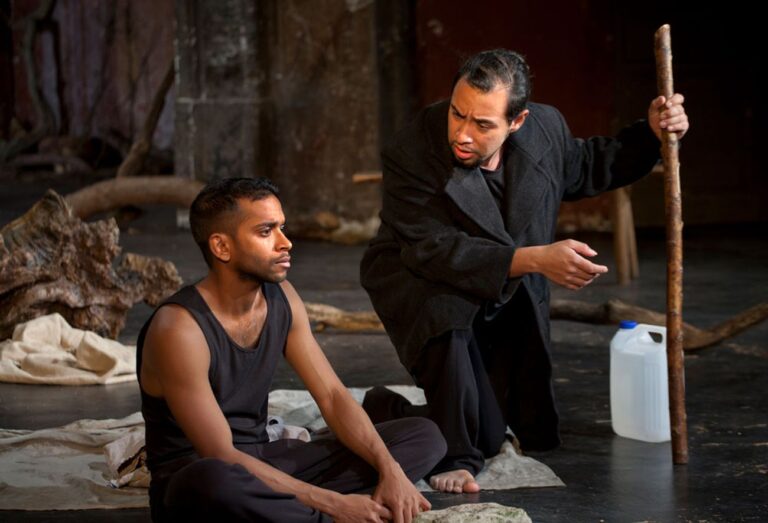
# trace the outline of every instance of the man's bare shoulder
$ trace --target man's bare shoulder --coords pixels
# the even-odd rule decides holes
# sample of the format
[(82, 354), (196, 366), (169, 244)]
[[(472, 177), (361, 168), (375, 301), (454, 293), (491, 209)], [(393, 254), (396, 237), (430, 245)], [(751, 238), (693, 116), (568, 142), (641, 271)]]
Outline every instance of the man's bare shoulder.
[(293, 320), (290, 328), (294, 331), (297, 326), (300, 327), (306, 323), (308, 327), (308, 318), (305, 304), (293, 285), (288, 280), (284, 280), (279, 284), (285, 295), (289, 303)]
[(293, 309), (295, 303), (299, 303), (303, 305), (302, 301), (293, 285), (286, 279), (279, 284), (288, 299)]
[(161, 345), (166, 345), (166, 342), (193, 341), (201, 340), (205, 341), (201, 329), (192, 315), (187, 309), (180, 305), (174, 304), (166, 304), (158, 309), (155, 313), (150, 323), (147, 333), (147, 342), (154, 344), (161, 341)]
[(150, 323), (142, 350), (143, 354), (141, 373), (142, 385), (149, 394), (157, 396), (164, 396), (166, 387), (175, 383), (193, 381), (198, 378), (207, 380), (207, 375), (210, 358), (206, 340), (200, 328), (190, 312), (180, 305), (168, 304), (158, 309)]

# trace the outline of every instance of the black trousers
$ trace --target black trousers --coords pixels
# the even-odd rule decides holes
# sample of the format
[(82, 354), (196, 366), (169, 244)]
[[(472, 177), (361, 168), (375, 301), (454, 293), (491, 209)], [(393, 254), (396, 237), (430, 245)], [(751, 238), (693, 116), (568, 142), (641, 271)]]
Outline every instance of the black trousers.
[[(158, 474), (158, 479), (153, 478), (150, 490), (150, 500), (153, 522), (177, 521), (218, 521), (326, 522), (331, 520), (329, 516), (299, 502), (293, 495), (276, 492), (240, 465), (227, 463), (213, 458), (196, 459), (170, 474)], [(243, 451), (305, 482), (342, 493), (372, 492), (378, 482), (378, 472), (366, 462), (349, 450), (332, 435), (306, 443), (298, 440), (282, 440), (239, 448)], [(445, 443), (438, 428), (430, 420), (422, 418), (407, 418), (375, 425), (390, 452), (413, 482), (425, 476), (445, 454)]]
[(557, 433), (557, 415), (553, 408), (550, 379), (551, 366), (536, 329), (536, 320), (526, 293), (518, 292), (508, 303), (497, 309), (480, 309), (471, 329), (449, 331), (430, 340), (423, 349), (411, 373), (417, 385), (424, 389), (427, 406), (413, 406), (400, 396), (390, 391), (377, 388), (369, 392), (363, 405), (371, 418), (376, 421), (415, 415), (429, 417), (439, 426), (447, 442), (447, 454), (428, 475), (462, 468), (476, 475), (483, 467), (485, 459), (497, 454), (504, 440), (507, 426), (511, 428), (524, 449), (541, 450), (552, 448), (559, 444)]

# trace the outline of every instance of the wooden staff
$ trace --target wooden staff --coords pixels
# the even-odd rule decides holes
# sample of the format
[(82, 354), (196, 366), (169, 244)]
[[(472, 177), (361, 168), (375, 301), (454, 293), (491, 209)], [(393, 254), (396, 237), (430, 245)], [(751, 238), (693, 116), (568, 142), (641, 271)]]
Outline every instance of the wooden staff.
[[(664, 170), (667, 246), (667, 349), (670, 419), (673, 460), (674, 464), (688, 464), (687, 428), (683, 352), (682, 303), (682, 220), (678, 152), (678, 138), (675, 133), (662, 130), (662, 154)], [(674, 95), (673, 84), (670, 26), (666, 23), (655, 32), (655, 48), (658, 94), (669, 100)]]

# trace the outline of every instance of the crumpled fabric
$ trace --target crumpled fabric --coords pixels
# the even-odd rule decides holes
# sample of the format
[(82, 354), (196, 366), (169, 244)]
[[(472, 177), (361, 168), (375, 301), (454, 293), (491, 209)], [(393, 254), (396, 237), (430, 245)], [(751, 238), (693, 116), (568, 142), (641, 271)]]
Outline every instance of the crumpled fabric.
[(16, 326), (10, 339), (0, 342), (0, 381), (15, 383), (65, 385), (85, 385), (118, 383), (136, 380), (135, 366), (136, 348), (100, 336), (93, 332), (72, 328), (58, 312), (34, 319)]
[[(66, 510), (143, 507), (148, 506), (147, 489), (149, 479), (144, 460), (144, 427), (142, 415), (137, 412), (125, 418), (116, 420), (80, 420), (58, 428), (36, 430), (0, 429), (0, 510)], [(529, 457), (518, 455), (510, 443), (505, 443), (500, 454), (487, 461), (485, 469), (476, 479), (483, 489), (504, 489), (524, 487), (563, 486), (562, 481), (545, 465)], [(276, 437), (295, 435), (305, 441), (310, 435), (297, 425), (305, 426), (314, 432), (325, 426), (318, 408), (307, 390), (275, 390), (270, 393), (269, 401), (270, 429)], [(411, 386), (391, 386), (414, 404), (424, 403), (423, 391)], [(367, 388), (352, 388), (349, 392), (360, 403)], [(423, 490), (430, 490), (423, 481), (417, 485)]]

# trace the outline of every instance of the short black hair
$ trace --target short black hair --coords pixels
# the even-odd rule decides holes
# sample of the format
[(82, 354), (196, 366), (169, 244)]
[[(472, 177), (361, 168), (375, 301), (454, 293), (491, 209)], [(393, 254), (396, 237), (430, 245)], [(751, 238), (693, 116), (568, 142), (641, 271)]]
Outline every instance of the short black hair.
[(523, 56), (516, 52), (505, 49), (495, 49), (481, 52), (468, 59), (458, 71), (453, 83), (453, 89), (460, 79), (464, 78), (469, 85), (485, 93), (489, 92), (500, 85), (506, 87), (508, 95), (506, 118), (510, 122), (525, 109), (530, 96), (531, 88), (530, 69)]
[(189, 219), (193, 238), (201, 250), (206, 262), (210, 268), (212, 264), (212, 254), (208, 246), (209, 237), (222, 225), (222, 218), (226, 215), (238, 210), (238, 199), (246, 199), (253, 201), (261, 200), (273, 196), (279, 199), (279, 190), (269, 179), (262, 177), (254, 178), (215, 178), (206, 185), (197, 196), (191, 205)]

